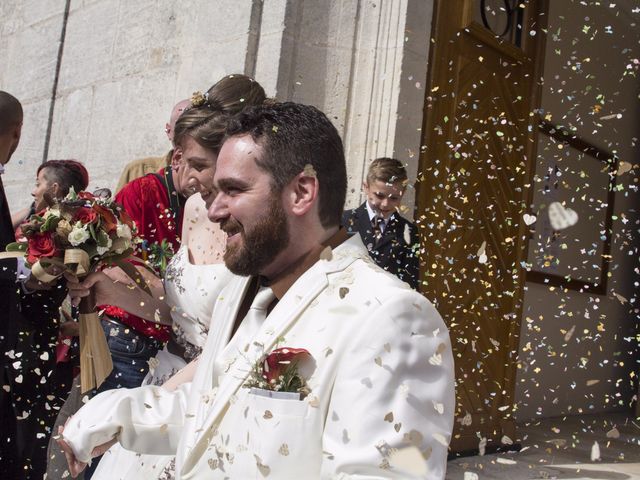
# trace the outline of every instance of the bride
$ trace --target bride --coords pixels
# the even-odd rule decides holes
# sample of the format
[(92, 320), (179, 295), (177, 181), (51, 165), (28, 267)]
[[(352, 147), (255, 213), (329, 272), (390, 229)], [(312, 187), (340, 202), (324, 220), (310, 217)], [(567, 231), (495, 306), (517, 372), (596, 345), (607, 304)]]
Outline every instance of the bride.
[[(97, 273), (89, 276), (81, 283), (69, 281), (69, 294), (75, 298), (88, 295), (91, 288), (99, 303), (119, 305), (126, 310), (147, 319), (158, 322), (162, 318), (172, 317), (172, 340), (150, 362), (149, 373), (142, 384), (155, 384), (171, 390), (188, 380), (206, 339), (211, 315), (218, 294), (232, 275), (221, 262), (226, 236), (217, 224), (210, 222), (207, 217), (207, 208), (215, 197), (213, 182), (216, 158), (223, 141), (229, 115), (239, 111), (244, 107), (263, 103), (265, 99), (264, 91), (258, 83), (243, 75), (230, 75), (218, 82), (204, 95), (194, 95), (191, 106), (187, 107), (175, 125), (176, 146), (181, 149), (185, 169), (183, 177), (198, 194), (191, 195), (185, 206), (182, 234), (183, 243), (168, 265), (163, 283), (157, 278), (143, 272), (153, 296), (148, 296), (127, 277), (117, 272)], [(105, 453), (91, 478), (97, 479), (173, 479), (173, 456), (144, 455), (126, 450), (117, 443)]]

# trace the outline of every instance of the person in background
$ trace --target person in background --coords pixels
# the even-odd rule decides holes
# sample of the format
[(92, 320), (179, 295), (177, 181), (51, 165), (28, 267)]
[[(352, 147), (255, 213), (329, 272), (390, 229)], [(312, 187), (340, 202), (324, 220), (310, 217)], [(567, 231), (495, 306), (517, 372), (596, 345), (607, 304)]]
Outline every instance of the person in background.
[(89, 175), (84, 165), (76, 160), (50, 160), (39, 165), (36, 175), (36, 182), (31, 194), (34, 199), (30, 207), (20, 213), (12, 215), (13, 224), (16, 231), (16, 237), (20, 237), (20, 224), (29, 219), (32, 214), (42, 211), (47, 205), (45, 198), (45, 193), (55, 199), (61, 199), (65, 197), (73, 186), (76, 193), (87, 188)]
[[(55, 364), (55, 345), (59, 320), (59, 307), (67, 293), (62, 281), (43, 289), (41, 284), (31, 276), (22, 259), (1, 259), (0, 262), (0, 353), (0, 477), (10, 479), (43, 479), (46, 465), (46, 449), (57, 407), (55, 376), (51, 374)], [(22, 106), (16, 98), (4, 91), (0, 91), (0, 174), (4, 174), (4, 166), (8, 163), (19, 144), (23, 117)], [(7, 245), (15, 240), (13, 226), (3, 186), (0, 179), (0, 251), (4, 252)]]
[(362, 187), (367, 200), (356, 209), (348, 210), (343, 213), (342, 224), (350, 234), (359, 233), (372, 259), (381, 267), (409, 284), (412, 288), (417, 289), (419, 280), (419, 242), (415, 225), (400, 215), (399, 209), (408, 181), (406, 169), (399, 160), (385, 157), (372, 161)]
[(159, 157), (150, 157), (134, 160), (127, 164), (122, 172), (117, 184), (116, 193), (120, 191), (126, 184), (135, 179), (143, 176), (149, 173), (153, 173), (171, 164), (172, 159), (174, 152), (174, 131), (175, 123), (182, 113), (190, 104), (190, 100), (186, 99), (176, 103), (172, 109), (169, 120), (165, 125), (165, 132), (172, 145), (172, 149), (163, 156)]

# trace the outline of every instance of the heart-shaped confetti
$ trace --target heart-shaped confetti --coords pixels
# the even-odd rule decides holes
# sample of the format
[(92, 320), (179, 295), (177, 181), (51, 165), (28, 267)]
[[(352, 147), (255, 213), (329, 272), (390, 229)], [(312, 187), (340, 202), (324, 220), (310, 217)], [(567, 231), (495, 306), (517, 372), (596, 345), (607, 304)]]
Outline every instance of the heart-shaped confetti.
[(616, 174), (619, 176), (630, 171), (633, 167), (631, 163), (623, 161), (620, 161), (618, 165), (618, 170), (617, 168)]
[(549, 205), (548, 210), (549, 220), (552, 228), (557, 231), (563, 230), (572, 226), (578, 222), (578, 214), (573, 210), (564, 206), (559, 202), (553, 202)]

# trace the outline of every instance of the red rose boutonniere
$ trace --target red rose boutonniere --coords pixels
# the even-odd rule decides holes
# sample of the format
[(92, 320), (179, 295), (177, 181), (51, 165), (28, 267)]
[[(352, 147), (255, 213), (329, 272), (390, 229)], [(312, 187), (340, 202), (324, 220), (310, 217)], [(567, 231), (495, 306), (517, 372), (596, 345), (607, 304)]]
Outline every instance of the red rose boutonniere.
[(251, 388), (256, 388), (270, 391), (299, 393), (302, 400), (309, 392), (306, 379), (300, 371), (305, 365), (311, 363), (314, 359), (306, 349), (283, 347), (274, 350), (270, 353), (263, 356), (256, 362), (251, 371), (245, 386)]

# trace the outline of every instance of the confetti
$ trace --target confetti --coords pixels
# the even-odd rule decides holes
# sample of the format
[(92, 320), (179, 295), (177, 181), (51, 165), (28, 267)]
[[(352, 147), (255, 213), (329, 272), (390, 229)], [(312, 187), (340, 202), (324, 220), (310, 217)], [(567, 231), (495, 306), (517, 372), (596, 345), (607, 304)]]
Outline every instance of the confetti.
[(574, 210), (564, 207), (560, 202), (553, 202), (549, 205), (548, 210), (549, 220), (552, 228), (557, 231), (563, 230), (572, 226), (578, 222), (578, 215)]
[(599, 445), (597, 441), (595, 441), (591, 448), (590, 457), (591, 461), (597, 461), (601, 459), (600, 449)]
[(426, 463), (419, 449), (414, 446), (391, 451), (389, 455), (389, 463), (393, 468), (398, 470), (403, 473), (421, 478), (426, 478), (428, 472)]

